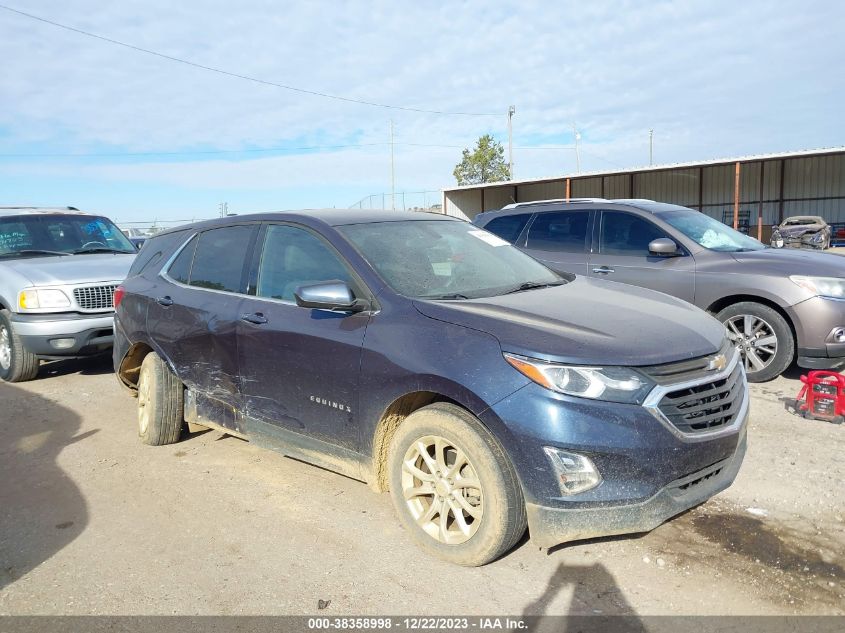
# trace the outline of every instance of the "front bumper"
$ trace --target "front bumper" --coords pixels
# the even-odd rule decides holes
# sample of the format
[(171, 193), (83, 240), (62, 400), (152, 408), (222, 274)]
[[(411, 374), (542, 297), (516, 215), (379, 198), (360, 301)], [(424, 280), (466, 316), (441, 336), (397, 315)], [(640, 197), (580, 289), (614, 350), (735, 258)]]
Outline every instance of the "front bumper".
[(557, 508), (528, 503), (526, 507), (531, 540), (540, 547), (548, 548), (558, 544), (576, 540), (623, 534), (648, 532), (673, 517), (707, 500), (730, 486), (737, 476), (746, 451), (747, 435), (743, 426), (742, 436), (733, 455), (724, 460), (672, 482), (650, 498), (639, 503), (601, 507), (577, 508)]
[(790, 316), (796, 330), (798, 347), (797, 352), (797, 363), (800, 367), (812, 369), (835, 369), (845, 366), (845, 343), (836, 343), (831, 335), (836, 328), (845, 327), (845, 300), (814, 297), (789, 307)]
[(42, 358), (60, 358), (92, 355), (107, 351), (113, 344), (113, 312), (102, 314), (59, 313), (55, 314), (12, 314), (11, 320), (16, 333), (26, 349)]

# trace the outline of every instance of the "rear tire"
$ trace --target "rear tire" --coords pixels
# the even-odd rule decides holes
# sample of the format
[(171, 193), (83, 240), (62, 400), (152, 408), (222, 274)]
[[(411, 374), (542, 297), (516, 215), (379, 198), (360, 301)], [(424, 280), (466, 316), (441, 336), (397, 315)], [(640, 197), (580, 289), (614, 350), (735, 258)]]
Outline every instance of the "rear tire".
[(158, 446), (176, 443), (180, 438), (183, 423), (184, 407), (184, 386), (155, 352), (150, 352), (144, 359), (141, 366), (138, 384), (138, 434), (142, 442), (149, 445)]
[(749, 382), (763, 382), (771, 380), (782, 374), (792, 362), (795, 352), (795, 341), (791, 328), (783, 316), (771, 307), (755, 302), (740, 302), (727, 307), (717, 314), (716, 318), (725, 325), (731, 338), (740, 350), (746, 369)]
[(494, 560), (512, 548), (525, 532), (527, 523), (524, 498), (514, 470), (500, 445), (475, 417), (453, 404), (435, 403), (412, 413), (400, 426), (392, 440), (388, 458), (390, 493), (400, 521), (416, 542), (426, 551), (444, 560), (464, 566), (480, 566)]
[(40, 362), (38, 357), (25, 349), (20, 338), (16, 333), (10, 319), (10, 314), (9, 310), (1, 309), (0, 314), (0, 379), (11, 383), (28, 381), (33, 379), (37, 376)]

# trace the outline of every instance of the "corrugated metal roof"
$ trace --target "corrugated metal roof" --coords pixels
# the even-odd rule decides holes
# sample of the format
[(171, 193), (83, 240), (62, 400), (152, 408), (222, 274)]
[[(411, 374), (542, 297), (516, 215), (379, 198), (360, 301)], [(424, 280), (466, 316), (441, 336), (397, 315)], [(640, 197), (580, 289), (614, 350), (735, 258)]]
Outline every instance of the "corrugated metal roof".
[(726, 164), (752, 162), (777, 159), (784, 159), (841, 153), (845, 153), (845, 145), (836, 147), (802, 150), (788, 152), (752, 155), (729, 158), (722, 158), (700, 161), (666, 164), (609, 170), (565, 174), (555, 176), (518, 180), (502, 181), (444, 188), (442, 192), (446, 193), (457, 191), (506, 186), (516, 186), (526, 184), (551, 182), (569, 178), (574, 179), (635, 173), (660, 171), (674, 169), (690, 168)]

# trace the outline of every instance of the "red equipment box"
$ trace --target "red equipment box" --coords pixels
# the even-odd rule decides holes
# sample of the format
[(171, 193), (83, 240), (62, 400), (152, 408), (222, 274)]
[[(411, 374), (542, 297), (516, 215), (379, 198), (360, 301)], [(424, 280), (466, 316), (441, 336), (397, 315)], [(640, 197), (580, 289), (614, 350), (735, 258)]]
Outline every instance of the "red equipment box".
[(841, 423), (845, 414), (845, 376), (837, 372), (819, 370), (810, 372), (800, 378), (804, 385), (798, 395), (797, 399), (799, 403), (798, 410), (803, 413), (804, 417), (824, 420), (836, 423)]

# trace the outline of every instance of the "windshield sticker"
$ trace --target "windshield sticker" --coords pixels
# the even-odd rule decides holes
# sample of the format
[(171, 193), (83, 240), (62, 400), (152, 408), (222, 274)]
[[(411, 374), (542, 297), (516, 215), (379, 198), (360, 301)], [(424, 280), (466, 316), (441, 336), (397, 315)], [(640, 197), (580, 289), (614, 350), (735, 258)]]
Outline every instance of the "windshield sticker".
[(433, 271), (435, 275), (439, 276), (452, 277), (452, 262), (436, 262), (432, 264)]
[(485, 231), (472, 230), (467, 233), (495, 247), (511, 245), (508, 242), (492, 234)]

